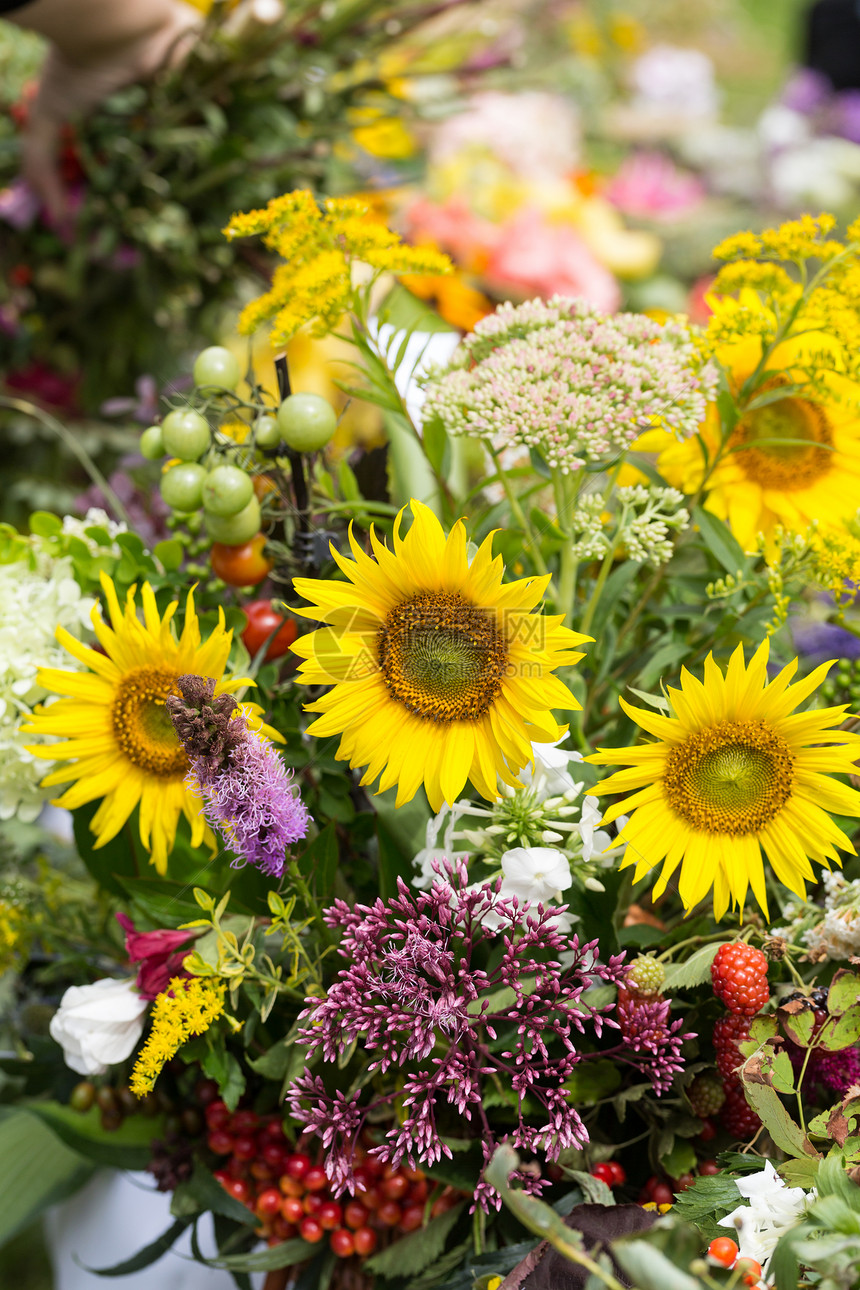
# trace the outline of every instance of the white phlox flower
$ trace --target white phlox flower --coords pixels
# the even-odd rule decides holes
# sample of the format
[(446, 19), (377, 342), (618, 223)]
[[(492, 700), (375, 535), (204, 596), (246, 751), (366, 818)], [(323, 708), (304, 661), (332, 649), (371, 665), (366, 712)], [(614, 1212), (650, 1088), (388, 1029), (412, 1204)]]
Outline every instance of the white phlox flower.
[(780, 1238), (800, 1222), (808, 1206), (816, 1197), (816, 1191), (805, 1192), (801, 1187), (788, 1188), (768, 1159), (763, 1170), (757, 1173), (736, 1178), (735, 1183), (740, 1193), (750, 1203), (738, 1207), (720, 1221), (719, 1225), (736, 1230), (740, 1256), (755, 1259), (766, 1273), (770, 1259)]

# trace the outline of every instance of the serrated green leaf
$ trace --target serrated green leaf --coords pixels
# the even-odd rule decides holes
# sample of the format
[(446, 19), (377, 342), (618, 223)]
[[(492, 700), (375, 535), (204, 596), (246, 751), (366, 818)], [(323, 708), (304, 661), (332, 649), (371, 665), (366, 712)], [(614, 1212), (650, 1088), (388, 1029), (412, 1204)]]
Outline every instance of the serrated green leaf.
[(784, 1030), (797, 1045), (804, 1048), (808, 1046), (811, 1038), (815, 1023), (815, 1014), (813, 1008), (804, 1008), (803, 1010), (793, 1013), (787, 1013), (784, 1009), (780, 1009), (780, 1021)]
[(819, 1035), (819, 1042), (821, 1047), (829, 1051), (838, 1051), (854, 1045), (860, 1038), (860, 1003), (854, 1005), (841, 1014), (829, 1020), (822, 1028)]
[[(564, 1172), (567, 1177), (578, 1184), (587, 1202), (612, 1207), (615, 1203), (615, 1198), (610, 1188), (600, 1179), (585, 1171), (564, 1168)], [(578, 1203), (575, 1199), (573, 1204)]]
[(695, 1225), (706, 1239), (713, 1239), (714, 1235), (725, 1234), (725, 1229), (719, 1229), (718, 1220), (736, 1208), (743, 1200), (734, 1180), (726, 1175), (714, 1175), (697, 1177), (692, 1184), (676, 1197), (673, 1210), (682, 1219)]
[(832, 1014), (840, 1014), (845, 1012), (860, 1000), (860, 976), (854, 973), (840, 969), (835, 975), (828, 991), (827, 1003), (828, 1011)]
[(697, 950), (685, 961), (671, 964), (666, 970), (666, 980), (663, 988), (668, 993), (682, 991), (704, 983), (710, 979), (710, 968), (717, 951), (720, 947), (720, 943), (706, 945)]
[(374, 1274), (390, 1277), (409, 1277), (418, 1275), (442, 1254), (449, 1235), (463, 1211), (465, 1202), (437, 1216), (425, 1227), (409, 1234), (366, 1261), (365, 1270)]

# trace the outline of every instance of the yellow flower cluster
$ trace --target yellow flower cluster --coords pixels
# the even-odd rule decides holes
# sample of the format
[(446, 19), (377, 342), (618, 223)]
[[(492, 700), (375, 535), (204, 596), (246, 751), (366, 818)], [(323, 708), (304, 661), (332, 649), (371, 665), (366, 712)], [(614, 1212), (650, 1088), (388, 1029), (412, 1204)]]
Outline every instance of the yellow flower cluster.
[(12, 967), (23, 956), (27, 939), (25, 931), (26, 921), (22, 908), (15, 902), (0, 898), (0, 974)]
[[(713, 255), (716, 260), (763, 259), (789, 260), (797, 263), (812, 258), (823, 260), (832, 258), (844, 250), (843, 244), (827, 237), (836, 225), (836, 219), (826, 212), (816, 217), (805, 215), (796, 220), (787, 221), (775, 229), (768, 229), (757, 235), (747, 230), (731, 235), (714, 248)], [(855, 240), (856, 228), (853, 224), (848, 231), (849, 242)]]
[(240, 316), (239, 331), (247, 336), (265, 321), (274, 319), (271, 341), (277, 347), (286, 344), (304, 324), (313, 324), (314, 335), (329, 333), (351, 306), (353, 298), (353, 262), (363, 263), (378, 273), (446, 274), (451, 271), (450, 259), (434, 249), (408, 247), (372, 213), (367, 203), (355, 198), (328, 198), (321, 207), (309, 191), (299, 190), (272, 200), (265, 209), (235, 215), (223, 232), (229, 238), (261, 235), (267, 248), (281, 256), (285, 262), (275, 270), (271, 290), (247, 305)]
[(176, 978), (171, 980), (167, 990), (156, 996), (151, 1012), (151, 1031), (138, 1056), (129, 1085), (136, 1097), (141, 1098), (151, 1091), (158, 1075), (165, 1064), (173, 1058), (185, 1042), (192, 1037), (204, 1033), (224, 1011), (225, 984), (211, 980)]

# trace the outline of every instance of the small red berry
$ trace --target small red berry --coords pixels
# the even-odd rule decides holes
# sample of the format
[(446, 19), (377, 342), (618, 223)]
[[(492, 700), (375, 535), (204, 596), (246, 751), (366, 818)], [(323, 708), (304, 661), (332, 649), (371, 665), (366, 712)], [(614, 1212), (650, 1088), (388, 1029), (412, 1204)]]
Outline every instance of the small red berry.
[(674, 1200), (674, 1194), (671, 1188), (667, 1184), (659, 1182), (651, 1190), (650, 1197), (650, 1201), (658, 1206), (663, 1205), (671, 1205)]
[(710, 1142), (716, 1135), (717, 1129), (712, 1119), (706, 1117), (702, 1121), (702, 1126), (699, 1133), (699, 1139), (703, 1142)]
[(320, 1210), (325, 1203), (323, 1197), (317, 1193), (306, 1193), (302, 1201), (304, 1213), (318, 1217)]
[(280, 1192), (277, 1188), (270, 1187), (260, 1192), (257, 1197), (256, 1210), (261, 1218), (269, 1218), (280, 1212), (283, 1199)]
[(215, 1129), (222, 1130), (226, 1128), (232, 1117), (230, 1112), (221, 1098), (208, 1103), (205, 1107), (204, 1113), (207, 1125), (211, 1129)]
[(285, 1173), (294, 1179), (299, 1180), (304, 1178), (312, 1164), (310, 1157), (304, 1153), (294, 1153), (288, 1156), (285, 1166)]
[(279, 1185), (280, 1189), (284, 1195), (292, 1197), (300, 1197), (304, 1195), (304, 1188), (302, 1182), (285, 1174), (279, 1178)]
[(698, 1171), (701, 1176), (717, 1176), (722, 1170), (715, 1160), (711, 1159), (707, 1159), (699, 1162)]
[(589, 1172), (609, 1187), (613, 1186), (613, 1170), (608, 1162), (599, 1162)]
[[(323, 1168), (319, 1166), (312, 1166), (304, 1173), (303, 1181), (306, 1191), (313, 1192), (320, 1191), (327, 1187), (329, 1181)], [(288, 1163), (287, 1170), (290, 1172)]]
[(712, 1240), (708, 1248), (708, 1253), (712, 1259), (726, 1267), (732, 1267), (739, 1251), (737, 1244), (729, 1237), (720, 1237)]
[(276, 1142), (267, 1139), (262, 1148), (262, 1159), (280, 1174), (285, 1172), (288, 1154), (283, 1146)]
[(396, 1173), (389, 1177), (384, 1179), (380, 1185), (380, 1189), (383, 1195), (386, 1199), (399, 1201), (405, 1197), (410, 1185), (408, 1179), (402, 1174)]
[(694, 1180), (692, 1173), (686, 1172), (680, 1175), (676, 1181), (675, 1188), (676, 1193), (683, 1192), (693, 1184)]
[(742, 1275), (743, 1283), (748, 1286), (756, 1286), (762, 1277), (762, 1267), (756, 1260), (745, 1256), (738, 1259), (735, 1265), (735, 1271)]
[(392, 1227), (396, 1226), (400, 1223), (402, 1215), (401, 1206), (396, 1202), (392, 1200), (384, 1200), (377, 1210), (377, 1215), (379, 1219), (384, 1225)]
[(339, 1228), (331, 1232), (330, 1241), (330, 1247), (336, 1256), (342, 1258), (350, 1257), (356, 1251), (355, 1241), (353, 1233), (344, 1228)]
[(312, 1216), (306, 1216), (301, 1222), (299, 1226), (299, 1233), (304, 1240), (310, 1243), (317, 1243), (323, 1239), (324, 1234), (324, 1230), (318, 1219)]
[(421, 1178), (411, 1184), (408, 1196), (411, 1203), (422, 1203), (426, 1200), (429, 1193), (429, 1186), (426, 1178)]
[(248, 1134), (244, 1134), (234, 1138), (233, 1153), (238, 1160), (249, 1161), (255, 1159), (258, 1150), (256, 1140), (254, 1137)]
[(230, 1178), (225, 1185), (225, 1190), (236, 1200), (244, 1204), (249, 1205), (252, 1199), (252, 1193), (250, 1185), (245, 1179), (239, 1178)]
[(281, 1214), (286, 1221), (292, 1224), (300, 1224), (305, 1216), (303, 1205), (300, 1198), (292, 1196), (287, 1196), (282, 1198), (281, 1205)]
[(412, 1232), (422, 1227), (424, 1219), (424, 1205), (408, 1205), (403, 1210), (400, 1222), (400, 1230), (404, 1232)]
[(378, 1188), (374, 1186), (368, 1186), (366, 1187), (357, 1187), (356, 1192), (356, 1199), (368, 1210), (377, 1210), (383, 1199)]
[(233, 1138), (228, 1134), (222, 1130), (217, 1130), (213, 1129), (208, 1135), (207, 1142), (210, 1149), (215, 1155), (228, 1155), (232, 1153), (234, 1144)]
[(371, 1227), (362, 1227), (355, 1231), (354, 1236), (354, 1245), (356, 1253), (361, 1256), (365, 1257), (373, 1253), (376, 1248), (377, 1242), (377, 1234)]
[(351, 1200), (346, 1203), (344, 1210), (344, 1222), (350, 1229), (357, 1230), (366, 1225), (369, 1217), (369, 1211), (361, 1204), (357, 1201)]
[(343, 1219), (343, 1210), (341, 1205), (337, 1201), (329, 1200), (322, 1204), (316, 1215), (324, 1229), (324, 1230), (333, 1231), (341, 1227)]
[(269, 1181), (276, 1176), (276, 1172), (265, 1161), (258, 1158), (252, 1161), (250, 1165), (250, 1173), (257, 1181)]
[(767, 978), (768, 961), (762, 951), (743, 942), (720, 946), (711, 965), (711, 974), (714, 992), (725, 1004), (729, 1011), (738, 1016), (750, 1017), (756, 1015), (769, 1001), (769, 988)]
[(235, 1112), (232, 1117), (231, 1124), (231, 1130), (235, 1135), (250, 1134), (256, 1132), (260, 1123), (260, 1118), (256, 1113), (248, 1109), (243, 1109)]
[(626, 1171), (617, 1161), (608, 1161), (607, 1164), (612, 1173), (612, 1177), (609, 1185), (612, 1187), (625, 1185), (627, 1178)]

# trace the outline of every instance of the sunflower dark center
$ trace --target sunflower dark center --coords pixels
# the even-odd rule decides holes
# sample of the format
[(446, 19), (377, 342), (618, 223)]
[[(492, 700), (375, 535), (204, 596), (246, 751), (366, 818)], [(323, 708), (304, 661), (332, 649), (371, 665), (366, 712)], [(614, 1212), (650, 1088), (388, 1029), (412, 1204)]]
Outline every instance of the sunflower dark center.
[(774, 819), (790, 796), (792, 791), (794, 760), (786, 741), (763, 723), (725, 721), (692, 735), (669, 751), (664, 778), (667, 799), (673, 810), (699, 832), (742, 835), (758, 832)]
[(111, 708), (111, 717), (113, 732), (118, 745), (133, 764), (148, 774), (161, 778), (170, 778), (185, 774), (188, 765), (186, 754), (175, 732), (165, 704), (166, 695), (175, 691), (177, 676), (170, 670), (142, 665), (127, 672), (119, 683)]
[[(807, 487), (833, 469), (832, 432), (826, 413), (820, 405), (808, 399), (786, 395), (749, 412), (741, 419), (728, 442), (747, 478), (765, 488), (793, 491)], [(776, 377), (764, 383), (763, 391), (772, 391), (788, 383), (788, 378)]]
[(495, 614), (471, 605), (459, 594), (427, 593), (413, 597), (392, 609), (377, 637), (377, 656), (382, 676), (391, 696), (419, 717), (445, 723), (460, 720), (477, 720), (485, 714), (499, 693), (508, 657), (507, 644), (498, 626)]

